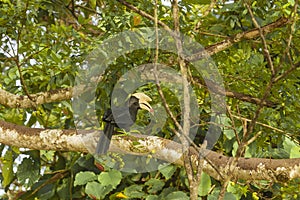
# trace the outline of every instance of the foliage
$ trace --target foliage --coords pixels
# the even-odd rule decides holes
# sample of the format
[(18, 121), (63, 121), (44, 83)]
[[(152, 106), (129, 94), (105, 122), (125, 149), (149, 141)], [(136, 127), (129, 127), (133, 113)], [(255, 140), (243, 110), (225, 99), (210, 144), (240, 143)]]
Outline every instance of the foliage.
[[(103, 41), (115, 34), (127, 30), (133, 30), (143, 27), (153, 27), (154, 23), (124, 6), (118, 1), (92, 0), (88, 1), (46, 0), (30, 0), (24, 1), (2, 0), (0, 4), (0, 32), (1, 36), (0, 47), (0, 88), (14, 94), (26, 95), (74, 86), (79, 67), (89, 53)], [(0, 179), (3, 190), (8, 194), (3, 194), (2, 199), (119, 199), (124, 198), (153, 200), (160, 199), (189, 199), (189, 193), (187, 176), (184, 169), (174, 165), (162, 166), (157, 171), (135, 174), (121, 172), (106, 167), (104, 171), (96, 167), (100, 165), (92, 156), (71, 152), (36, 151), (5, 146), (1, 144), (1, 170)], [(181, 32), (205, 46), (211, 45), (242, 32), (252, 30), (254, 26), (245, 2), (249, 2), (256, 19), (261, 26), (271, 23), (282, 17), (291, 17), (296, 0), (276, 1), (225, 1), (217, 0), (213, 8), (207, 15), (203, 15), (212, 1), (180, 0), (180, 13)], [(299, 157), (299, 97), (300, 73), (297, 69), (272, 86), (268, 100), (276, 104), (272, 107), (263, 107), (258, 118), (258, 123), (249, 137), (253, 137), (256, 133), (261, 132), (260, 136), (246, 148), (245, 157), (292, 158)], [(270, 67), (263, 50), (264, 46), (259, 38), (237, 42), (231, 47), (212, 56), (221, 73), (226, 89), (256, 98), (262, 98), (266, 91), (271, 76)], [(75, 128), (71, 99), (65, 101), (50, 103), (27, 109), (0, 107), (0, 119), (29, 127), (36, 127), (66, 129)], [(222, 135), (213, 149), (230, 156), (236, 155), (238, 147), (237, 136), (241, 138), (249, 123), (246, 119), (252, 119), (259, 105), (241, 100), (235, 97), (225, 99), (230, 113), (220, 119)], [(278, 28), (265, 36), (272, 61), (279, 75), (290, 69), (292, 63), (299, 63), (300, 41), (299, 22), (296, 21), (293, 33), (291, 25)], [(288, 183), (248, 182), (239, 180), (228, 185), (224, 199), (252, 199), (264, 198), (287, 199), (298, 198), (299, 179)], [(131, 68), (154, 61), (154, 49), (144, 49), (119, 58), (112, 62), (99, 85), (97, 108), (100, 117), (108, 105), (110, 92), (118, 79)], [(211, 102), (210, 95), (191, 68), (191, 78), (198, 100), (200, 116), (199, 129), (195, 139), (197, 143), (203, 141), (203, 134), (207, 129), (211, 111)], [(223, 184), (203, 172), (198, 195), (208, 199), (217, 199)], [(158, 2), (158, 19), (173, 28), (172, 10), (168, 1)], [(167, 87), (163, 87), (163, 91), (177, 120), (181, 120), (181, 110), (175, 95)], [(161, 130), (152, 129), (153, 134), (170, 139), (174, 137), (175, 125), (169, 117)], [(155, 13), (152, 1), (130, 1), (129, 3), (150, 14)], [(153, 98), (154, 104), (161, 101), (154, 84), (149, 84), (139, 88)], [(160, 51), (159, 60), (177, 70), (174, 55)], [(150, 118), (146, 115), (139, 115), (138, 123), (144, 125)], [(288, 43), (291, 33), (293, 37), (291, 44)]]

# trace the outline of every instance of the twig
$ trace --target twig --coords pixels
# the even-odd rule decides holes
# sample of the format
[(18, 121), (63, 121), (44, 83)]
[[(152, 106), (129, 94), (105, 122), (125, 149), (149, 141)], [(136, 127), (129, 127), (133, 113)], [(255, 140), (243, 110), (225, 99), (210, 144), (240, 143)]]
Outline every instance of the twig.
[[(293, 34), (295, 31), (295, 27), (297, 15), (296, 12), (297, 14), (298, 2), (299, 4), (298, 0), (296, 0), (295, 3), (293, 11), (291, 14), (293, 21), (292, 19), (292, 23), (290, 27), (290, 32), (287, 44), (287, 46), (283, 55), (283, 56), (288, 55), (289, 57), (289, 59), (292, 65), (292, 67), (280, 75), (275, 78), (274, 79), (275, 84), (277, 82), (285, 77), (300, 66), (300, 62), (296, 64), (293, 65), (292, 59), (290, 58), (289, 51), (290, 49), (293, 36)], [(280, 64), (280, 69), (283, 65), (283, 59), (284, 61), (283, 57)]]
[(275, 71), (273, 62), (268, 49), (267, 43), (265, 38), (261, 27), (256, 20), (253, 13), (251, 8), (250, 7), (248, 3), (245, 3), (246, 6), (251, 17), (253, 23), (255, 27), (259, 30), (259, 34), (263, 44), (263, 51), (269, 65), (271, 70), (272, 76), (275, 76)]
[[(158, 28), (157, 9), (157, 0), (155, 2), (154, 19), (155, 25), (156, 43), (155, 57), (154, 64), (154, 68), (153, 73), (155, 80), (157, 89), (161, 99), (163, 103), (163, 105), (167, 113), (170, 117), (172, 121), (173, 121), (175, 125), (180, 131), (181, 132), (183, 132), (183, 130), (181, 126), (176, 119), (170, 108), (162, 91), (161, 85), (158, 76), (158, 71), (157, 66), (158, 62), (159, 44), (158, 32)], [(180, 134), (177, 132), (175, 132), (175, 133), (179, 139), (180, 138)]]
[(209, 84), (209, 87), (211, 92), (216, 93), (221, 95), (225, 95), (227, 97), (234, 98), (243, 101), (259, 105), (261, 103), (263, 103), (263, 106), (270, 107), (272, 108), (276, 106), (277, 104), (278, 103), (268, 100), (262, 101), (262, 99), (246, 94), (234, 91), (230, 91), (230, 89), (226, 89), (226, 91), (222, 90), (222, 88), (214, 83), (207, 80), (206, 80), (205, 84), (204, 81), (197, 77), (192, 77), (192, 75), (190, 75), (190, 79), (193, 83), (201, 88), (207, 88)]
[(62, 172), (57, 173), (49, 179), (44, 182), (32, 191), (30, 195), (29, 194), (28, 198), (31, 197), (38, 192), (44, 187), (48, 185), (49, 184), (54, 183), (54, 182), (62, 179), (69, 174), (68, 170), (62, 170)]
[[(268, 128), (281, 133), (286, 133), (286, 132), (282, 130), (271, 126), (260, 122), (257, 122), (255, 123), (264, 127)], [(251, 122), (251, 119), (246, 118), (241, 116), (232, 115), (233, 117), (239, 119), (249, 122)]]
[[(154, 17), (147, 13), (143, 11), (132, 5), (124, 0), (117, 0), (131, 10), (141, 15), (142, 16), (147, 18), (153, 21), (155, 21), (155, 17)], [(173, 32), (169, 27), (169, 26), (162, 22), (158, 20), (157, 19), (157, 24), (161, 26), (166, 30), (169, 32)]]
[[(19, 52), (21, 38), (22, 30), (24, 27), (25, 20), (26, 18), (26, 14), (28, 6), (28, 2), (27, 0), (25, 8), (23, 12), (23, 16), (24, 20), (21, 20), (22, 26), (18, 29), (17, 44), (17, 52), (15, 62), (18, 69), (19, 74), (20, 78), (20, 81), (22, 85), (22, 87), (25, 93), (29, 99), (33, 102), (35, 102), (33, 98), (31, 96), (29, 92), (22, 73), (20, 61)], [(24, 55), (23, 57), (25, 57)]]
[[(210, 12), (215, 5), (216, 4), (216, 0), (212, 0), (209, 6), (206, 8), (201, 17), (202, 18), (206, 17)], [(194, 29), (194, 31), (198, 30), (201, 25), (201, 18), (197, 23)]]
[(295, 70), (300, 67), (300, 62), (299, 62), (295, 64), (290, 68), (280, 75), (278, 75), (278, 76), (274, 78), (273, 82), (276, 83), (280, 80), (284, 78), (288, 75)]
[(257, 132), (253, 137), (252, 137), (247, 141), (243, 144), (246, 146), (248, 146), (258, 138), (262, 133), (262, 131)]
[(233, 119), (233, 115), (232, 114), (229, 106), (226, 106), (227, 110), (227, 112), (229, 115), (229, 117), (232, 123), (232, 130), (233, 130), (238, 143), (239, 144), (241, 144), (241, 142), (238, 135), (236, 128), (235, 123)]

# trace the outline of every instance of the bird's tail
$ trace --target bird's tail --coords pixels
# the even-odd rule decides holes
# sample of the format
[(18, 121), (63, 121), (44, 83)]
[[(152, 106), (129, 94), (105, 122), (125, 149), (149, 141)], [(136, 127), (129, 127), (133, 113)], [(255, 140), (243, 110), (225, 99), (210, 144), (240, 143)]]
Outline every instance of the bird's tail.
[(102, 154), (106, 154), (109, 148), (112, 136), (114, 129), (114, 124), (107, 122), (105, 125), (104, 130), (102, 135), (101, 133), (96, 149), (96, 154), (100, 155)]

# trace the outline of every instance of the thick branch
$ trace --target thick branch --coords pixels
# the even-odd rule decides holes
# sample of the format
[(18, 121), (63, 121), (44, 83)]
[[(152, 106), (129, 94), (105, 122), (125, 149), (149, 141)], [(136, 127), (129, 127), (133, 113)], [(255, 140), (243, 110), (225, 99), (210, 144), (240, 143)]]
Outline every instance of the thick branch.
[(41, 92), (34, 94), (30, 94), (30, 99), (28, 96), (20, 95), (16, 95), (8, 92), (2, 89), (0, 89), (0, 104), (6, 107), (13, 108), (33, 108), (39, 105), (41, 105), (46, 103), (61, 102), (59, 101), (69, 100), (73, 97), (75, 97), (83, 93), (83, 92), (87, 92), (91, 90), (93, 88), (88, 85), (87, 86), (81, 85), (76, 85), (78, 86), (67, 88), (62, 88), (45, 92)]
[(8, 92), (2, 89), (0, 89), (0, 104), (11, 108), (32, 108), (42, 104), (54, 102), (58, 102), (64, 100), (68, 100), (72, 98), (73, 92), (73, 88), (64, 88), (66, 89), (51, 90), (53, 91), (46, 92), (42, 92), (35, 94), (30, 94), (30, 99), (28, 95), (27, 96), (21, 95), (16, 95)]
[[(77, 132), (74, 130), (58, 130), (30, 128), (9, 123), (0, 120), (0, 143), (7, 145), (42, 150), (40, 149), (52, 150), (75, 151), (87, 153), (95, 148), (99, 135), (102, 131), (85, 131)], [(286, 159), (242, 158), (238, 158), (237, 164), (236, 168), (229, 171), (233, 171), (232, 179), (257, 180), (262, 180), (279, 181), (284, 182), (294, 178), (300, 178), (300, 159)], [(165, 139), (153, 136), (137, 135), (133, 135), (125, 137), (119, 136), (114, 136), (110, 148), (110, 152), (125, 153), (143, 156), (144, 155), (150, 155), (159, 159), (175, 163), (179, 165), (183, 165), (181, 144)], [(196, 166), (201, 160), (203, 163), (203, 170), (214, 178), (218, 179), (225, 178), (228, 176), (229, 167), (228, 163), (234, 158), (224, 156), (221, 154), (208, 150), (203, 150), (202, 154), (214, 165), (214, 168), (204, 160), (193, 159)], [(190, 157), (198, 158), (198, 154), (196, 150), (191, 149)], [(220, 173), (219, 175), (216, 170)]]
[[(69, 100), (73, 97), (73, 93), (74, 89), (72, 88), (62, 88), (64, 89), (59, 89), (51, 91), (46, 92), (42, 92), (35, 94), (30, 94), (30, 96), (34, 101), (30, 100), (27, 95), (16, 95), (8, 92), (0, 88), (0, 104), (6, 107), (13, 108), (33, 108), (37, 106), (37, 105), (41, 105), (47, 103), (57, 102), (65, 100)], [(213, 91), (219, 94), (226, 95), (227, 97), (234, 98), (251, 103), (258, 104), (261, 102), (261, 99), (246, 94), (240, 93), (233, 91), (226, 91), (225, 93), (216, 87)], [(273, 107), (277, 105), (277, 104), (271, 101), (267, 100), (264, 102), (264, 106)], [(168, 78), (168, 74), (164, 75), (170, 80), (176, 81), (176, 79)], [(278, 77), (278, 79), (282, 79), (282, 77)], [(201, 84), (203, 87), (202, 83)]]

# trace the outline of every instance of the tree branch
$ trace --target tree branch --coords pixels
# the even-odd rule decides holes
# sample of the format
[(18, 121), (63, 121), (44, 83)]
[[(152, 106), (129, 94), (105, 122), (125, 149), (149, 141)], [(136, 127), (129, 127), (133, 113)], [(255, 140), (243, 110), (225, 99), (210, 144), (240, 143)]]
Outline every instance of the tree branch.
[(222, 95), (225, 95), (226, 97), (233, 98), (243, 101), (259, 105), (261, 103), (264, 105), (262, 106), (270, 107), (272, 108), (279, 104), (277, 103), (269, 100), (265, 100), (263, 103), (262, 100), (259, 98), (255, 97), (251, 95), (246, 94), (234, 91), (230, 91), (227, 88), (225, 92), (220, 86), (216, 85), (208, 80), (204, 83), (204, 81), (196, 77), (192, 77), (194, 81), (194, 82), (192, 83), (201, 85), (201, 87), (203, 87), (207, 88), (207, 85), (209, 85), (210, 90), (215, 93)]
[[(90, 148), (95, 148), (101, 131), (82, 131), (70, 130), (48, 129), (29, 128), (24, 126), (17, 125), (0, 120), (0, 143), (13, 146), (41, 150), (70, 151), (76, 151), (85, 153), (89, 153)], [(113, 136), (112, 144), (109, 149), (111, 152), (133, 154), (131, 155), (147, 156), (151, 155), (153, 157), (182, 166), (183, 166), (182, 148), (180, 144), (173, 141), (154, 136), (135, 134), (128, 136)], [(291, 159), (237, 158), (237, 164), (231, 179), (257, 180), (280, 181), (285, 182), (295, 178), (300, 178), (300, 158)], [(203, 149), (203, 155), (215, 166), (213, 167), (204, 160), (200, 159), (193, 160), (193, 165), (198, 166), (196, 165), (203, 161), (203, 171), (218, 180), (222, 180), (228, 178), (229, 163), (233, 158), (209, 150)], [(199, 152), (191, 147), (190, 152), (190, 156), (199, 158)], [(135, 144), (139, 144), (138, 148)]]
[[(198, 60), (204, 56), (208, 54), (209, 55), (213, 55), (230, 47), (234, 44), (243, 40), (248, 40), (253, 39), (259, 37), (259, 30), (256, 28), (245, 32), (239, 33), (218, 43), (205, 47), (205, 51), (201, 51), (194, 54), (188, 58), (186, 59), (189, 61), (193, 61)], [(286, 18), (281, 18), (276, 21), (265, 26), (261, 27), (261, 31), (265, 34), (272, 32), (275, 29), (281, 27), (290, 23), (290, 20)]]
[(64, 100), (68, 100), (72, 98), (73, 93), (74, 89), (72, 88), (63, 88), (65, 89), (60, 89), (54, 90), (47, 92), (42, 92), (35, 94), (30, 94), (30, 99), (28, 95), (24, 96), (25, 95), (16, 95), (8, 92), (2, 89), (0, 89), (0, 104), (10, 108), (33, 108), (37, 106), (37, 105), (41, 105), (46, 103), (57, 102)]
[[(131, 10), (152, 21), (154, 22), (155, 20), (155, 18), (151, 15), (143, 11), (132, 5), (124, 0), (118, 0), (120, 3), (124, 5)], [(166, 31), (171, 32), (173, 31), (169, 28), (169, 26), (159, 20), (157, 21), (158, 25), (162, 26)]]
[(249, 4), (247, 3), (245, 3), (245, 5), (247, 9), (250, 14), (252, 21), (255, 27), (258, 29), (260, 38), (261, 38), (263, 46), (263, 52), (266, 59), (271, 70), (272, 77), (273, 76), (275, 75), (275, 71), (273, 62), (269, 52), (267, 43), (262, 29), (255, 18), (251, 8)]

